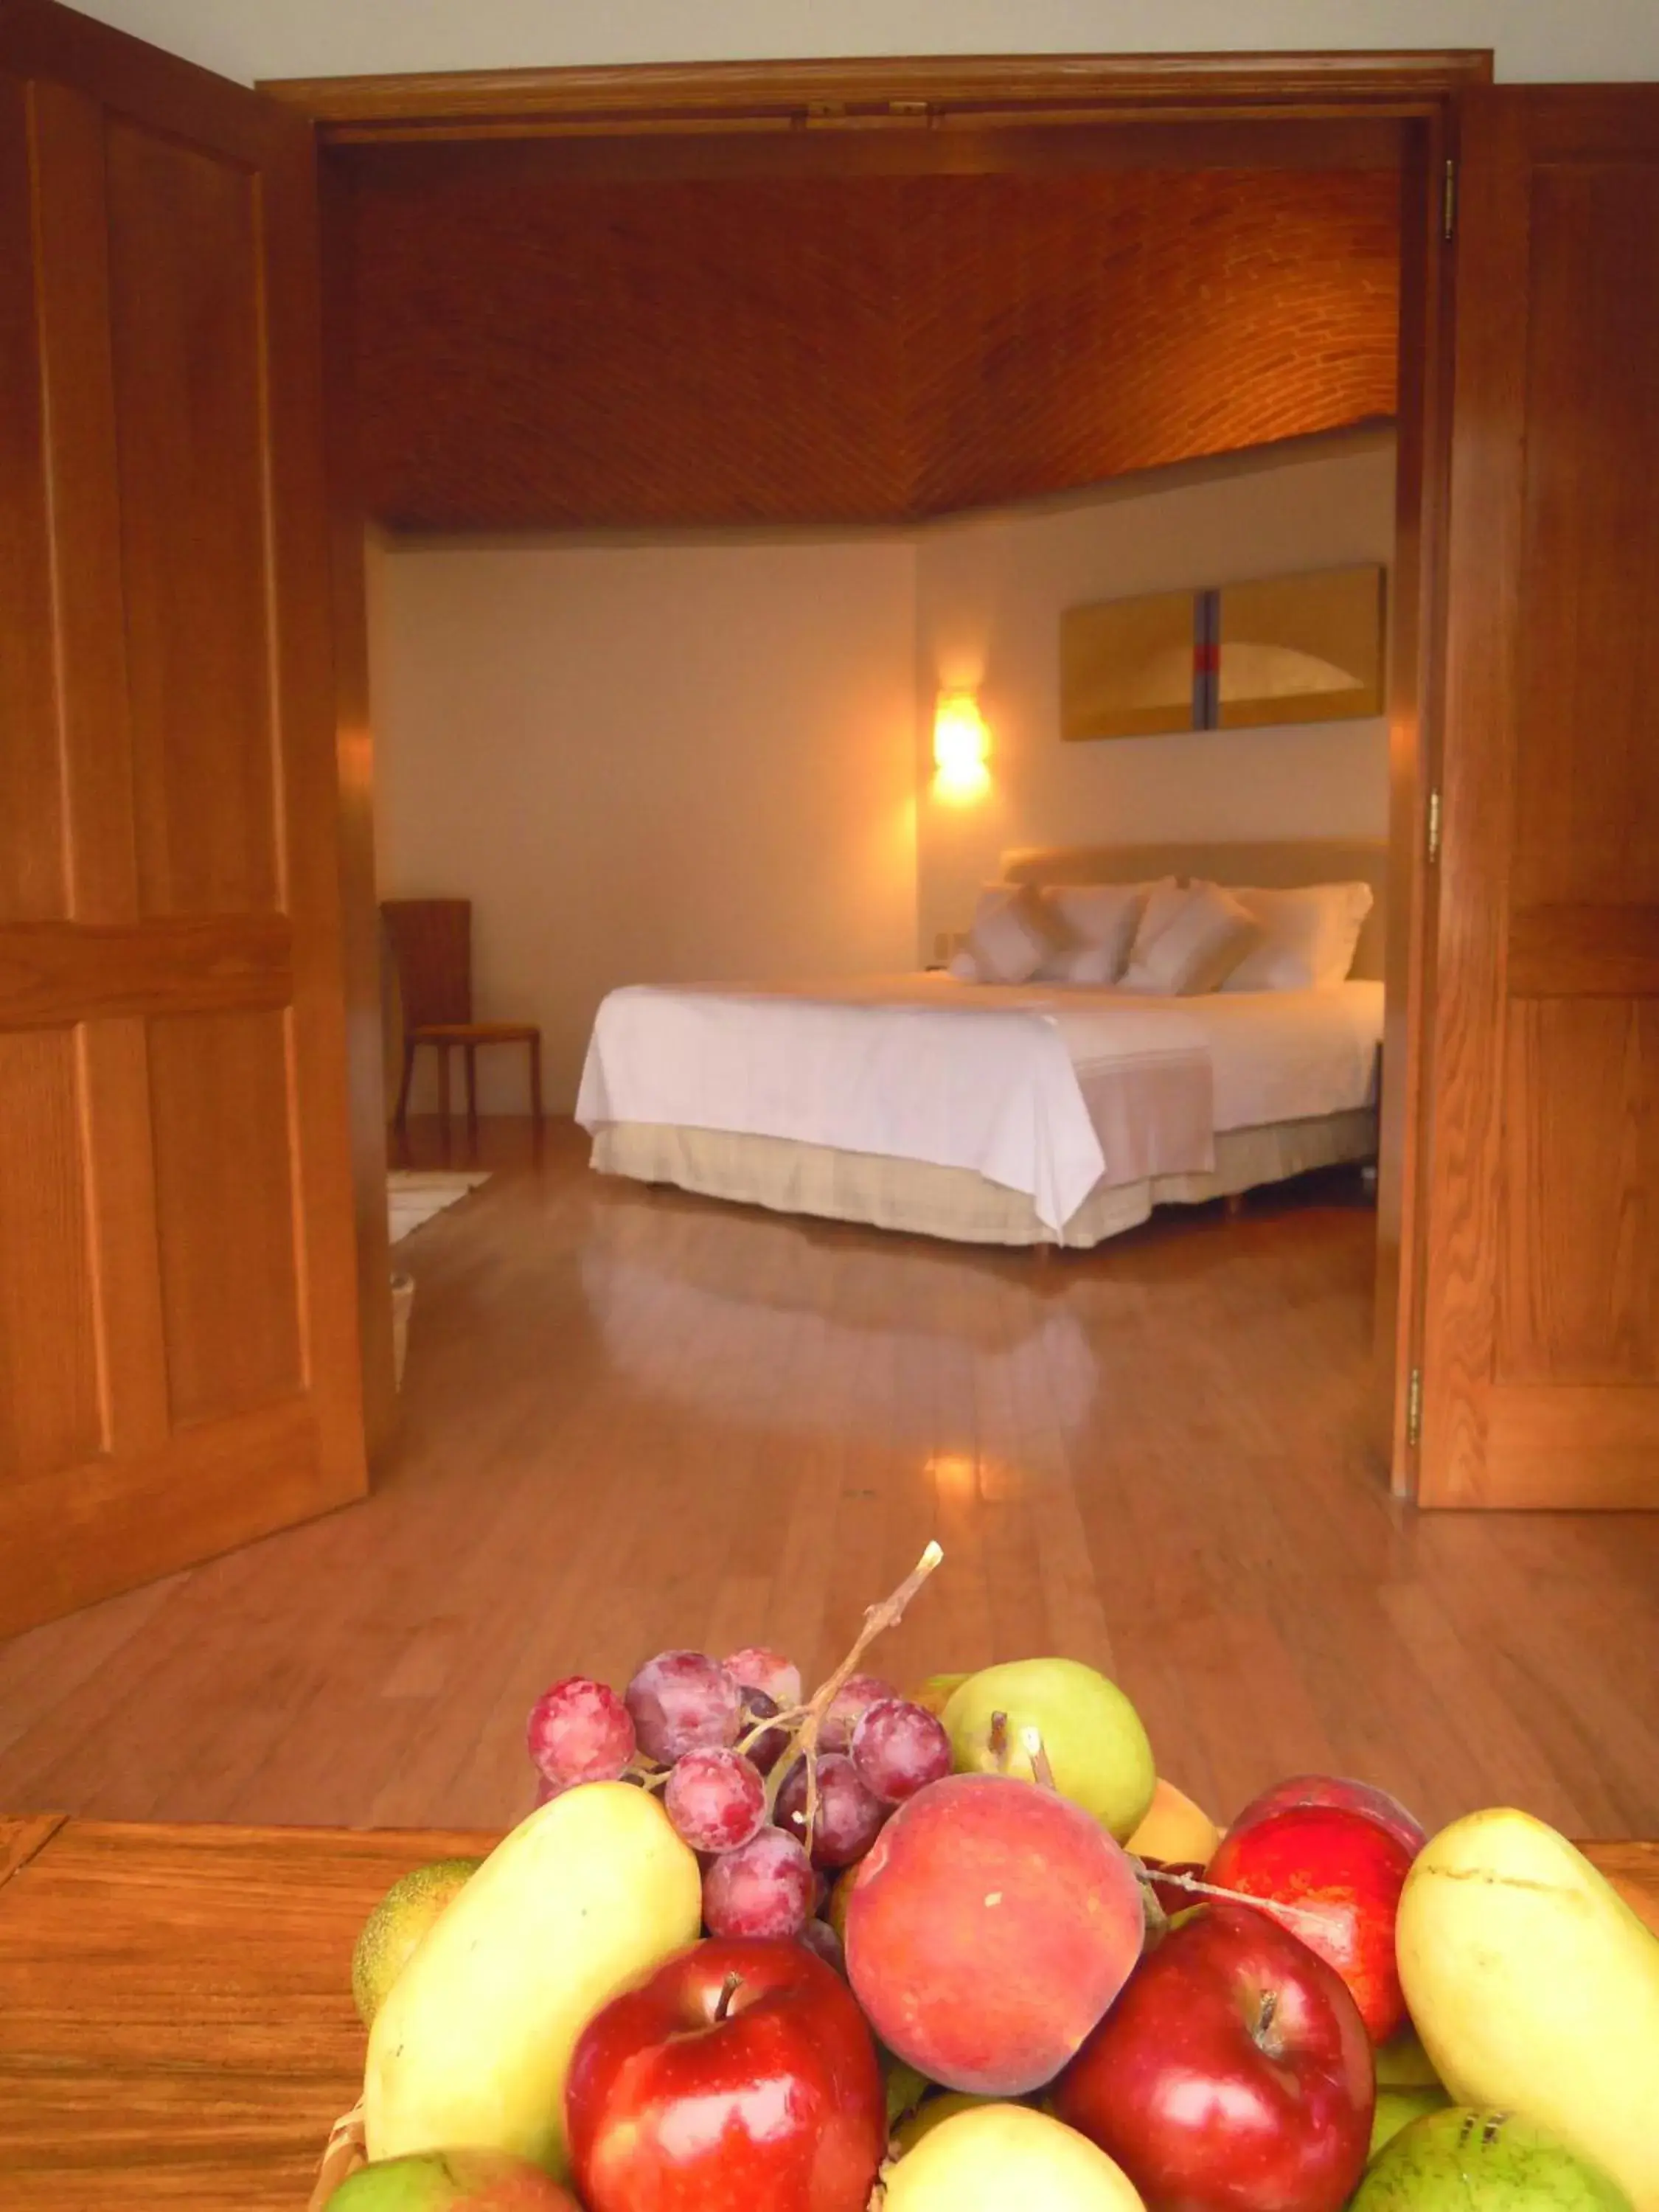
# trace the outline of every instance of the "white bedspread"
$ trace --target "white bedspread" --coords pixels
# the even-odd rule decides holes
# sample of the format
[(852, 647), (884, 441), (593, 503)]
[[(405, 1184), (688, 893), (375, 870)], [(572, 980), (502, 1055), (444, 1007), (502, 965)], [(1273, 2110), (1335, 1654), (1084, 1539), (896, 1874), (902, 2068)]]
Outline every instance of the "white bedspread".
[(584, 1070), (576, 1117), (588, 1129), (618, 1121), (719, 1128), (969, 1169), (1030, 1196), (1040, 1219), (1057, 1232), (1102, 1179), (1113, 1185), (1212, 1168), (1218, 1131), (1344, 1110), (1368, 1099), (1381, 1018), (1381, 986), (1350, 983), (1335, 991), (1231, 994), (1174, 1000), (1065, 987), (985, 988), (928, 975), (849, 981), (695, 988), (632, 987), (611, 993), (600, 1008)]

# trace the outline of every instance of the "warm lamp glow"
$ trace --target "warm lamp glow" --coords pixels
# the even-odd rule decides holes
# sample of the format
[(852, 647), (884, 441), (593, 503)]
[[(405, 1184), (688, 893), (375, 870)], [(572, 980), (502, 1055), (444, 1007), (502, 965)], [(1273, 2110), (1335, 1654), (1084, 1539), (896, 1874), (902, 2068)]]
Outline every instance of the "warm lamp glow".
[(948, 796), (961, 798), (977, 796), (988, 787), (989, 778), (986, 764), (989, 749), (989, 734), (975, 698), (969, 693), (941, 694), (937, 705), (933, 736), (933, 754), (938, 787)]

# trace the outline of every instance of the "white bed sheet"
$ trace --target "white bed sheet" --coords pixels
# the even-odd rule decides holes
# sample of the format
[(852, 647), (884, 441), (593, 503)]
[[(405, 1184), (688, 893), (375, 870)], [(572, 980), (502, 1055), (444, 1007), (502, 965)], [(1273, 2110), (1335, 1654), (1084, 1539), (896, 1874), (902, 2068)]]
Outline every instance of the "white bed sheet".
[(1217, 1132), (1341, 1111), (1369, 1102), (1382, 1018), (1381, 985), (1349, 982), (1334, 990), (1167, 1000), (1074, 986), (984, 987), (933, 974), (797, 985), (623, 988), (602, 1005), (584, 1069), (576, 1117), (589, 1130), (627, 1121), (721, 1129), (968, 1169), (1030, 1196), (1041, 1221), (1058, 1232), (1095, 1188), (1212, 1168)]

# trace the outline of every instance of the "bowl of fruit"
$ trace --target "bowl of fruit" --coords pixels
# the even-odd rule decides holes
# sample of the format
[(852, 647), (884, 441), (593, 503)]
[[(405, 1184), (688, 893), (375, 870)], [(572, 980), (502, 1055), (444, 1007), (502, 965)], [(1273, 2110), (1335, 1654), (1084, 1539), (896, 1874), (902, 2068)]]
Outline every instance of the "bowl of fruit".
[(353, 1985), (368, 2030), (362, 2100), (334, 2130), (311, 2203), (315, 2212), (1659, 2212), (1659, 1942), (1572, 1844), (1517, 1809), (1476, 1812), (1431, 1837), (1390, 1795), (1344, 1778), (1295, 1777), (1242, 1808), (1225, 1832), (1164, 1778), (1132, 1703), (1101, 1673), (1068, 1658), (1038, 1658), (933, 1680), (908, 1695), (865, 1660), (939, 1564), (932, 1545), (902, 1586), (869, 1612), (846, 1660), (809, 1696), (794, 1666), (773, 1650), (657, 1653), (620, 1690), (580, 1677), (551, 1685), (529, 1716), (537, 1807), (487, 1857), (417, 1869), (382, 1900), (358, 1941)]

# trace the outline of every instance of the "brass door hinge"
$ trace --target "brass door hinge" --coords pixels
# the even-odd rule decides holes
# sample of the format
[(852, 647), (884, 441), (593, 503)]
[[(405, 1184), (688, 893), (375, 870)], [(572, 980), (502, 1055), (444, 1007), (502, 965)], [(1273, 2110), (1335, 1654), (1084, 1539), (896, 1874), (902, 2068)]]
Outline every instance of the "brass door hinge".
[(1426, 854), (1428, 864), (1431, 866), (1437, 865), (1440, 855), (1442, 839), (1442, 796), (1439, 789), (1430, 792), (1427, 805), (1426, 825)]
[(1449, 157), (1444, 163), (1443, 184), (1443, 238), (1449, 243), (1455, 234), (1458, 191), (1458, 178), (1456, 162)]
[(1420, 1444), (1422, 1426), (1423, 1380), (1421, 1369), (1414, 1366), (1410, 1372), (1407, 1391), (1407, 1441), (1409, 1447), (1415, 1449)]

